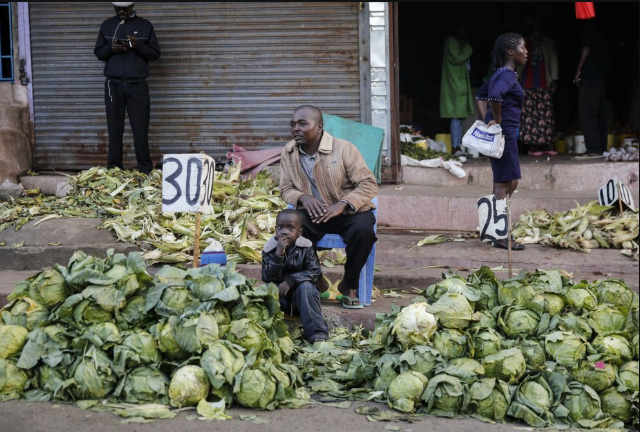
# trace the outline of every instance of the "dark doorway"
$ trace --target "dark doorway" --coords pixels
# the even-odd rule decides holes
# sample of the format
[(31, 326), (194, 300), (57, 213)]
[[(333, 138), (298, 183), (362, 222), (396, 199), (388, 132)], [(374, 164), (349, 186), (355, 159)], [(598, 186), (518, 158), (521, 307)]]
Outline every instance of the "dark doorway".
[[(581, 33), (584, 22), (575, 18), (574, 2), (546, 3), (490, 3), (424, 2), (414, 3), (400, 2), (398, 19), (399, 53), (400, 120), (404, 125), (414, 119), (422, 125), (423, 133), (431, 137), (438, 133), (449, 133), (449, 120), (439, 118), (439, 106), (443, 43), (455, 22), (463, 22), (474, 51), (470, 59), (470, 79), (472, 88), (478, 88), (489, 74), (490, 53), (496, 36), (509, 32), (526, 33), (526, 17), (539, 14), (545, 32), (555, 41), (558, 53), (559, 73), (559, 85), (554, 97), (556, 131), (568, 133), (580, 127), (577, 110), (578, 92), (573, 80), (581, 49)], [(605, 31), (611, 64), (608, 85), (610, 131), (619, 131), (628, 126), (638, 135), (638, 119), (634, 119), (633, 103), (637, 104), (639, 64), (639, 32), (638, 27), (639, 3), (609, 3), (599, 2), (595, 4), (597, 17)]]

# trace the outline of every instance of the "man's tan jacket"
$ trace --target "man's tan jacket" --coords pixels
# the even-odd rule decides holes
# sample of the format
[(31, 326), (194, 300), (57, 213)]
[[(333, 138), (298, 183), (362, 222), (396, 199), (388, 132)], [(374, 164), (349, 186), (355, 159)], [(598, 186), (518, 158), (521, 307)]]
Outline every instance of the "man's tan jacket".
[[(329, 206), (343, 200), (352, 205), (356, 211), (365, 211), (374, 207), (370, 200), (377, 196), (378, 188), (375, 178), (358, 149), (350, 142), (332, 136), (324, 130), (318, 152), (318, 157), (314, 170), (314, 177), (323, 202)], [(281, 165), (280, 188), (282, 198), (287, 203), (300, 208), (299, 198), (305, 194), (313, 196), (309, 180), (302, 168), (298, 146), (293, 139), (284, 148), (281, 154)]]

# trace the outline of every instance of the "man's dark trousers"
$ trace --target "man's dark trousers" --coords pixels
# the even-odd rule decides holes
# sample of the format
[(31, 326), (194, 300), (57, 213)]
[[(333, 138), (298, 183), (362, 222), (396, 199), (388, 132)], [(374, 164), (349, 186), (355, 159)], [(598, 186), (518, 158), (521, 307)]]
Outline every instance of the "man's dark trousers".
[(377, 238), (373, 229), (375, 222), (375, 217), (372, 211), (358, 212), (354, 214), (343, 214), (335, 217), (324, 223), (314, 224), (305, 210), (299, 210), (303, 220), (303, 236), (310, 240), (316, 250), (317, 242), (326, 234), (337, 234), (342, 237), (346, 246), (345, 250), (347, 258), (344, 268), (345, 273), (343, 281), (347, 288), (358, 291), (360, 273), (367, 260)]
[(583, 80), (580, 82), (579, 95), (579, 114), (586, 147), (587, 153), (604, 153), (607, 149), (607, 136), (608, 130), (607, 117), (606, 82), (602, 81), (588, 80)]
[(149, 85), (145, 82), (118, 84), (108, 80), (105, 84), (105, 100), (109, 138), (108, 159), (108, 168), (118, 167), (123, 169), (122, 159), (123, 147), (122, 143), (125, 124), (125, 109), (128, 114), (133, 135), (135, 152), (138, 168), (142, 173), (150, 173), (153, 167), (148, 144), (148, 135), (150, 115)]

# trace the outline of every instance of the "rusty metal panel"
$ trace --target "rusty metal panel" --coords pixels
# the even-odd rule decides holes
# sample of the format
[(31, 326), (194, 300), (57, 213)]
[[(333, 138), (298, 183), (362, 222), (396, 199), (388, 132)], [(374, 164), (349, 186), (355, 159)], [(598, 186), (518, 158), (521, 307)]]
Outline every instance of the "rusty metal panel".
[[(162, 58), (150, 64), (151, 121), (149, 138), (153, 162), (159, 163), (164, 153), (186, 153), (203, 151), (213, 157), (223, 156), (235, 144), (251, 149), (281, 146), (290, 139), (288, 123), (294, 109), (301, 104), (314, 104), (325, 112), (357, 121), (361, 120), (359, 62), (358, 2), (324, 3), (174, 3), (156, 2), (152, 3), (136, 3), (136, 14), (152, 21), (162, 49)], [(31, 46), (32, 50), (36, 163), (38, 169), (81, 169), (106, 164), (108, 140), (104, 102), (103, 63), (95, 58), (93, 50), (101, 23), (114, 14), (110, 3), (64, 3), (30, 2)], [(127, 125), (124, 139), (126, 167), (135, 167), (131, 132)]]

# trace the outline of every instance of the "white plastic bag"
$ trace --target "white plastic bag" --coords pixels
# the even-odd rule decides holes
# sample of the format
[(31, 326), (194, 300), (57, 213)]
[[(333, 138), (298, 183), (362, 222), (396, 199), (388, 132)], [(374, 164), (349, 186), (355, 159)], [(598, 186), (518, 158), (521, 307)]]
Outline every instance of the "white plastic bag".
[(500, 125), (495, 124), (488, 127), (482, 120), (477, 120), (466, 133), (463, 138), (462, 141), (466, 148), (471, 150), (475, 150), (489, 157), (500, 158), (502, 155), (504, 150), (505, 142)]

